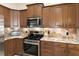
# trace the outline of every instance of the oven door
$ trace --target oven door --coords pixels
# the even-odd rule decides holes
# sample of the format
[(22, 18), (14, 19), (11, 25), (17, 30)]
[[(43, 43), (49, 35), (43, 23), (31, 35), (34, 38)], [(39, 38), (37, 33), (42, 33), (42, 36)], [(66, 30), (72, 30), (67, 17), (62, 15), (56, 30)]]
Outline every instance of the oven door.
[(38, 45), (26, 43), (24, 43), (24, 53), (30, 55), (38, 56), (39, 54), (38, 49), (39, 49)]

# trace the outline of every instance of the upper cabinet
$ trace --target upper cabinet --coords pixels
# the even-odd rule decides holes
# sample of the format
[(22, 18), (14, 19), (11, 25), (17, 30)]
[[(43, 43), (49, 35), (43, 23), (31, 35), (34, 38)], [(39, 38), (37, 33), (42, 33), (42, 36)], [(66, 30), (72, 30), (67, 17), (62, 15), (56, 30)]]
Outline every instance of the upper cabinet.
[(70, 4), (66, 5), (62, 5), (62, 9), (64, 9), (62, 11), (63, 15), (62, 16), (63, 26), (66, 27), (73, 28), (71, 27), (76, 27), (76, 8), (75, 4)]
[(23, 27), (27, 27), (27, 10), (21, 10), (20, 13), (20, 25), (23, 29)]
[(51, 6), (50, 12), (51, 16), (49, 17), (51, 17), (50, 22), (49, 24), (51, 25), (48, 26), (53, 27), (62, 27), (62, 10), (61, 6), (53, 6), (52, 8)]
[(51, 13), (50, 15), (50, 7), (45, 7), (47, 8), (43, 8), (43, 27), (47, 27), (45, 28), (49, 27), (49, 22)]
[(4, 26), (6, 27), (10, 27), (10, 9), (0, 5), (0, 15), (3, 15), (4, 17)]
[(20, 11), (15, 10), (11, 10), (10, 12), (11, 18), (11, 27), (14, 28), (20, 28)]
[(43, 8), (43, 23), (44, 27), (51, 27), (49, 28), (56, 27), (62, 27), (62, 10), (61, 6), (50, 6), (52, 7), (47, 7)]
[(79, 4), (76, 4), (76, 20), (77, 18), (76, 23), (76, 25), (79, 29)]
[(27, 17), (33, 17), (42, 16), (42, 10), (43, 4), (39, 3), (37, 4), (33, 4), (27, 5)]
[[(78, 23), (79, 20), (78, 19), (79, 17), (78, 16), (79, 12), (78, 14), (79, 10), (78, 12), (79, 7), (78, 9), (79, 6), (78, 5), (76, 9), (76, 4), (61, 4), (59, 5), (51, 6), (43, 8), (43, 20), (44, 24), (43, 22), (44, 27), (51, 27), (49, 28), (58, 27), (64, 27), (71, 28), (75, 27), (73, 28), (78, 27), (79, 24)], [(76, 24), (77, 24), (77, 25), (76, 26)]]
[(10, 21), (11, 23), (10, 18), (10, 9), (9, 9), (5, 7), (3, 7), (3, 11), (4, 19), (4, 23), (5, 27), (10, 27)]
[(0, 15), (3, 15), (3, 8), (0, 4)]
[[(76, 28), (77, 27), (78, 29), (79, 25), (79, 4), (77, 3), (78, 4), (74, 3), (68, 4), (69, 3), (65, 4), (62, 4), (49, 6), (43, 7), (45, 6), (41, 3), (37, 3), (33, 4), (27, 5), (27, 10), (20, 10), (19, 13), (20, 19), (20, 23), (21, 27), (27, 27), (27, 18), (30, 17), (39, 17), (39, 16), (43, 18), (43, 23), (42, 21), (43, 24), (44, 29), (45, 27), (48, 28), (61, 27), (72, 28)], [(5, 27), (10, 27), (11, 23), (11, 16), (10, 12), (11, 14), (10, 9), (0, 5), (0, 14), (4, 16), (4, 22), (5, 20), (4, 24), (5, 22)]]
[(73, 28), (74, 27), (75, 29), (76, 25), (76, 8), (75, 4), (66, 4), (62, 5), (54, 6), (54, 10), (55, 20), (56, 21), (55, 24), (56, 27), (62, 27)]

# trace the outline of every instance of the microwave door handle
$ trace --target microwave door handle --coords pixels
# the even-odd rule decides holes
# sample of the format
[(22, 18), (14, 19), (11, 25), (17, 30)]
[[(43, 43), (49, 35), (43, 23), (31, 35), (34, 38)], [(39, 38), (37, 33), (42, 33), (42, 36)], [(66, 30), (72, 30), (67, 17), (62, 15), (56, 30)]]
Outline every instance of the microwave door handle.
[(37, 20), (37, 24), (39, 24), (39, 17)]

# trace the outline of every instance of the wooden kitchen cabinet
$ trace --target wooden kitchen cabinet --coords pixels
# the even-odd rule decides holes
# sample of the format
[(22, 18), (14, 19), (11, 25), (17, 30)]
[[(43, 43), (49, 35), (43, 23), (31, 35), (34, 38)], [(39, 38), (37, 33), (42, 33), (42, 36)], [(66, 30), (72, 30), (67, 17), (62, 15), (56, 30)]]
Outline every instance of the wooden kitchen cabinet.
[(34, 17), (41, 16), (42, 18), (42, 10), (43, 4), (41, 3), (37, 3), (39, 4), (33, 4), (27, 5), (27, 9), (28, 7), (27, 12), (27, 17)]
[(79, 50), (74, 49), (70, 49), (69, 47), (69, 51), (68, 56), (79, 56)]
[(71, 56), (79, 56), (79, 44), (68, 44), (68, 55)]
[[(43, 8), (43, 26), (44, 28), (48, 28), (49, 27), (50, 19), (51, 19), (50, 16), (51, 16), (50, 11), (50, 7), (45, 7), (47, 8)], [(52, 25), (52, 24), (51, 23), (51, 25)]]
[(62, 19), (63, 27), (73, 28), (74, 27), (75, 29), (76, 25), (76, 8), (75, 4), (65, 4), (67, 5), (62, 5)]
[(61, 6), (51, 6), (43, 8), (43, 23), (44, 27), (52, 28), (57, 27), (62, 27), (62, 10)]
[(9, 9), (5, 7), (3, 7), (3, 11), (4, 19), (4, 26), (6, 27), (10, 27), (11, 23), (10, 14), (10, 9)]
[(63, 27), (67, 27), (67, 22), (68, 14), (67, 16), (68, 12), (68, 6), (67, 5), (63, 5), (62, 8), (62, 23)]
[(15, 45), (16, 47), (15, 42), (14, 40), (8, 40), (4, 42), (4, 46), (5, 56), (11, 56), (17, 53), (14, 51), (16, 50)]
[(6, 56), (12, 56), (23, 52), (23, 39), (19, 39), (18, 38), (14, 39), (10, 39), (5, 41), (4, 43), (5, 55)]
[(54, 50), (55, 48), (54, 52), (55, 50), (54, 55), (57, 56), (66, 56), (68, 52), (67, 51), (67, 44), (62, 43), (54, 42)]
[(50, 7), (50, 12), (49, 10), (50, 14), (49, 19), (50, 17), (49, 22), (49, 27), (51, 28), (55, 27), (56, 21), (55, 9), (54, 7)]
[(0, 15), (3, 15), (3, 8), (0, 4)]
[(1, 5), (0, 6), (0, 15), (3, 15), (4, 17), (4, 26), (6, 27), (10, 27), (10, 9)]
[(75, 4), (70, 4), (72, 5), (68, 5), (68, 16), (67, 23), (67, 27), (76, 27), (76, 8)]
[[(54, 22), (52, 21), (52, 23), (51, 24), (54, 23), (54, 27), (62, 27), (62, 7), (60, 5), (59, 6), (54, 6), (53, 8), (51, 7), (52, 8), (52, 15), (51, 15), (52, 19), (51, 20), (54, 20)], [(51, 22), (51, 21), (50, 22)]]
[(24, 52), (23, 45), (23, 39), (16, 39), (16, 54), (19, 54)]
[(41, 41), (41, 56), (66, 56), (67, 54), (67, 45), (63, 43), (52, 42), (46, 41)]
[[(65, 28), (73, 28), (74, 27), (75, 28), (76, 27), (76, 19), (78, 16), (76, 16), (78, 14), (76, 13), (76, 5), (75, 4), (62, 4), (62, 5), (60, 4), (60, 5), (56, 5), (56, 6), (49, 6), (49, 7), (45, 7), (45, 8), (43, 8), (43, 22), (45, 23), (43, 25), (44, 25), (44, 27), (48, 27), (49, 28), (50, 27), (50, 28), (53, 28), (53, 27), (65, 27)], [(77, 20), (77, 21), (79, 21)], [(78, 22), (77, 23), (78, 23)]]
[(76, 27), (79, 28), (79, 4), (76, 4)]
[(41, 41), (41, 56), (54, 56), (54, 49), (53, 42), (43, 41)]
[(54, 42), (45, 41), (41, 41), (41, 56), (79, 56), (79, 44), (75, 44), (71, 43), (73, 44), (68, 43), (64, 43)]
[(27, 27), (27, 10), (25, 9), (26, 10), (21, 10), (20, 13), (20, 24), (21, 28), (26, 27)]
[(55, 20), (55, 26), (60, 27), (66, 27), (71, 28), (76, 27), (76, 8), (75, 4), (64, 4), (60, 5), (54, 6), (54, 10)]
[(14, 27), (20, 28), (20, 11), (18, 10), (10, 10), (11, 20), (11, 28), (15, 28)]

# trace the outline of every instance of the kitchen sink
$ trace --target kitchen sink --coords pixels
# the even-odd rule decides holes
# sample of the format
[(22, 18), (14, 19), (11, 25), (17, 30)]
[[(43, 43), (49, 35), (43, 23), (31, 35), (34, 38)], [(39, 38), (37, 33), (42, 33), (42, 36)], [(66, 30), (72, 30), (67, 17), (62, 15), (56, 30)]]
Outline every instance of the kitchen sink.
[(12, 36), (20, 36), (20, 32), (19, 32), (14, 31), (9, 34)]

